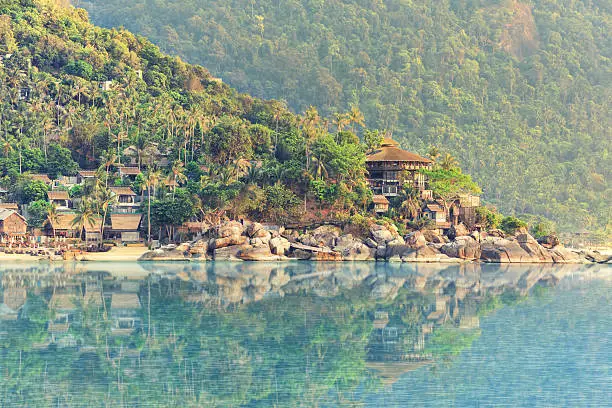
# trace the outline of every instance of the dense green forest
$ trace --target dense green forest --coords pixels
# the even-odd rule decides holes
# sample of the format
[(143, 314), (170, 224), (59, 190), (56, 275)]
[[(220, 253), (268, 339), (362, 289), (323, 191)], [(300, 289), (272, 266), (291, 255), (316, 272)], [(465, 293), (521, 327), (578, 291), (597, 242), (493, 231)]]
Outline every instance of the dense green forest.
[(562, 229), (610, 229), (610, 213), (612, 162), (609, 151), (611, 143), (609, 102), (612, 88), (611, 4), (605, 1), (549, 0), (461, 0), (443, 1), (421, 0), (334, 0), (330, 1), (214, 0), (99, 0), (74, 3), (86, 7), (97, 25), (123, 26), (148, 37), (166, 51), (206, 66), (212, 73), (238, 89), (262, 97), (283, 99), (298, 113), (313, 105), (328, 118), (355, 106), (363, 112), (368, 126), (388, 131), (408, 149), (424, 154), (432, 145), (454, 154), (483, 188), (485, 199), (507, 212), (544, 215), (557, 221)]
[(227, 215), (234, 217), (246, 216), (286, 223), (311, 208), (346, 214), (367, 204), (371, 194), (365, 179), (365, 146), (350, 130), (331, 134), (323, 127), (323, 121), (314, 107), (303, 116), (294, 115), (278, 102), (261, 100), (239, 93), (211, 76), (203, 67), (185, 64), (178, 58), (165, 55), (152, 43), (125, 30), (104, 29), (91, 25), (84, 9), (76, 9), (59, 1), (33, 0), (10, 1), (0, 0), (0, 145), (0, 184), (16, 202), (30, 205), (32, 225), (39, 226), (52, 211), (45, 207), (47, 185), (29, 177), (29, 173), (47, 173), (52, 178), (75, 175), (80, 168), (97, 170), (96, 186), (76, 187), (69, 192), (72, 198), (80, 198), (79, 220), (84, 221), (107, 213), (113, 198), (107, 187), (127, 182), (115, 172), (123, 164), (137, 165), (142, 171), (130, 185), (138, 194), (153, 190), (153, 199), (144, 201), (142, 212), (149, 213), (154, 229), (181, 225), (185, 220)]

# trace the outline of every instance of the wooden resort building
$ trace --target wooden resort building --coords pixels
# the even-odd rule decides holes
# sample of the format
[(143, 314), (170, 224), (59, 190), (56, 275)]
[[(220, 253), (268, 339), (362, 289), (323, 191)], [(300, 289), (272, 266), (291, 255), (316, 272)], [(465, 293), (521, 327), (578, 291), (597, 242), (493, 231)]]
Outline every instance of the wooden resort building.
[(124, 243), (135, 242), (139, 242), (141, 238), (140, 233), (140, 226), (142, 218), (142, 214), (129, 214), (119, 213), (110, 215), (111, 225), (110, 229), (108, 229), (106, 233), (107, 237)]
[(100, 240), (101, 218), (96, 217), (93, 224), (85, 223), (82, 231), (79, 231), (79, 227), (74, 222), (76, 214), (70, 213), (66, 213), (62, 214), (58, 214), (54, 220), (48, 219), (46, 226), (47, 235), (65, 238), (78, 238), (79, 236), (84, 240), (89, 241)]
[(51, 180), (47, 174), (30, 174), (29, 176), (32, 180), (37, 181), (41, 181), (48, 185), (48, 186), (52, 186), (53, 185), (53, 181)]
[(16, 211), (20, 210), (19, 209), (18, 204), (13, 202), (6, 202), (4, 203), (0, 203), (0, 209), (8, 209)]
[(407, 151), (400, 148), (398, 143), (389, 138), (385, 138), (380, 148), (368, 155), (366, 159), (366, 165), (368, 173), (368, 181), (372, 190), (375, 195), (382, 195), (386, 197), (390, 197), (399, 196), (401, 186), (405, 183), (410, 183), (420, 191), (424, 191), (426, 187), (426, 177), (418, 172), (422, 169), (430, 169), (433, 165), (433, 161), (429, 159)]
[(375, 195), (372, 197), (372, 201), (374, 206), (374, 212), (378, 214), (385, 213), (389, 210), (389, 202), (387, 198), (383, 195)]
[(83, 184), (89, 180), (91, 180), (95, 179), (96, 175), (96, 171), (92, 170), (80, 170), (77, 174), (77, 184)]
[(113, 207), (114, 212), (119, 213), (136, 213), (140, 205), (137, 201), (137, 194), (129, 187), (110, 187), (110, 191), (117, 196), (117, 203)]
[(27, 229), (27, 222), (25, 218), (16, 211), (11, 209), (0, 209), (0, 237), (4, 238), (13, 239), (17, 237), (22, 237), (26, 235)]
[(123, 179), (127, 179), (131, 182), (135, 181), (136, 177), (141, 173), (141, 171), (138, 167), (128, 166), (119, 166), (118, 169), (119, 176)]
[(56, 206), (58, 211), (68, 211), (72, 206), (71, 200), (67, 191), (59, 190), (56, 190), (47, 192), (48, 199), (51, 204)]

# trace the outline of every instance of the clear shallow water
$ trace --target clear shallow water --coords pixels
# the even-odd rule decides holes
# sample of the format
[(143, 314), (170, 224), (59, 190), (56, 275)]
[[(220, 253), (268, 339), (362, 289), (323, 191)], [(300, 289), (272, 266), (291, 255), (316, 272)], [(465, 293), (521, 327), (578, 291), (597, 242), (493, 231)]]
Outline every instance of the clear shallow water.
[(612, 269), (608, 266), (457, 266), (355, 263), (225, 264), (174, 264), (86, 263), (61, 265), (27, 264), (0, 265), (2, 282), (0, 312), (0, 406), (457, 406), (612, 406)]

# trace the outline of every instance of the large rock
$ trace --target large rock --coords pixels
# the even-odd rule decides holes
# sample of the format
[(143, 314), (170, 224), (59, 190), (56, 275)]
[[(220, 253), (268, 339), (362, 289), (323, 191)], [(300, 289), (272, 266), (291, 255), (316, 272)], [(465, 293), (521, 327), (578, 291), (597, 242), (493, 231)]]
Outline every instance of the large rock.
[(455, 225), (451, 225), (451, 226), (448, 233), (448, 237), (452, 240), (460, 236), (466, 236), (470, 234), (470, 233), (469, 229), (462, 223), (460, 223)]
[(252, 222), (247, 225), (245, 232), (251, 238), (261, 238), (265, 240), (267, 237), (269, 241), (270, 236), (271, 238), (271, 233), (261, 224), (256, 222)]
[(238, 256), (240, 252), (250, 248), (252, 246), (244, 244), (246, 245), (236, 245), (219, 248), (214, 249), (214, 259), (217, 260), (226, 261), (230, 260), (234, 261), (241, 260)]
[(558, 245), (553, 248), (548, 250), (549, 253), (552, 258), (553, 262), (558, 263), (584, 263), (586, 259), (579, 254), (560, 245)]
[(424, 235), (421, 231), (415, 231), (406, 236), (405, 240), (406, 244), (412, 248), (418, 248), (423, 247), (427, 245), (427, 241)]
[(242, 235), (245, 229), (243, 224), (237, 221), (228, 221), (218, 227), (217, 233), (217, 237), (221, 238), (232, 237), (236, 237)]
[(481, 260), (486, 262), (501, 263), (529, 263), (552, 262), (552, 256), (543, 248), (535, 242), (535, 244), (526, 237), (522, 237), (522, 242), (513, 239), (495, 238), (489, 237), (481, 243)]
[(553, 235), (544, 236), (537, 239), (537, 242), (545, 248), (550, 249), (551, 249), (559, 245), (560, 245), (560, 241), (556, 235), (552, 234)]
[(245, 236), (237, 235), (239, 236), (230, 236), (217, 238), (211, 241), (211, 248), (216, 249), (224, 248), (229, 246), (242, 245), (248, 243), (249, 239)]
[(183, 251), (176, 250), (174, 247), (170, 249), (159, 249), (148, 251), (142, 254), (138, 260), (141, 261), (185, 261), (189, 260), (189, 256)]
[(461, 236), (449, 243), (444, 245), (439, 249), (442, 253), (450, 257), (468, 260), (473, 260), (480, 259), (481, 255), (481, 246), (472, 236)]
[(358, 241), (353, 241), (353, 242), (340, 248), (335, 248), (341, 255), (343, 260), (350, 261), (359, 261), (372, 260), (374, 259), (375, 249), (369, 247), (363, 243)]
[(246, 248), (241, 250), (235, 255), (239, 258), (246, 261), (271, 261), (278, 260), (280, 256), (272, 254), (268, 245), (263, 245), (265, 246), (261, 246)]
[(430, 243), (441, 244), (445, 243), (444, 239), (443, 238), (439, 233), (437, 230), (423, 230), (421, 232), (426, 241)]
[(552, 256), (538, 243), (536, 239), (526, 232), (524, 232), (517, 235), (516, 239), (520, 246), (537, 262), (552, 262)]
[(189, 252), (193, 258), (205, 258), (208, 252), (209, 244), (209, 240), (207, 239), (200, 239), (191, 244), (191, 245), (189, 249)]
[(282, 237), (278, 237), (270, 239), (269, 244), (272, 253), (276, 255), (280, 255), (282, 256), (286, 255), (291, 245), (291, 243), (286, 239)]
[(403, 262), (448, 262), (452, 260), (445, 255), (440, 253), (440, 251), (433, 247), (429, 246), (424, 246), (412, 250), (412, 251), (407, 253), (403, 256), (401, 258)]
[(336, 245), (336, 240), (341, 234), (341, 230), (339, 227), (330, 225), (324, 225), (317, 228), (310, 233), (315, 243), (319, 246), (332, 247)]
[(370, 234), (372, 239), (379, 245), (385, 245), (389, 242), (394, 240), (396, 237), (390, 230), (381, 225), (373, 224), (370, 228)]
[(498, 229), (490, 229), (487, 233), (488, 236), (500, 238), (505, 238), (505, 234), (502, 230)]

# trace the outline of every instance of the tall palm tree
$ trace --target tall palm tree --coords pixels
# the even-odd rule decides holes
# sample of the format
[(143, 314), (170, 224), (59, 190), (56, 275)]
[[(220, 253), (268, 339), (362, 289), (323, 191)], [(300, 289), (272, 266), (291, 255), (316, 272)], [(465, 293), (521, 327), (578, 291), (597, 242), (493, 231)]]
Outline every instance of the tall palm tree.
[(47, 210), (47, 218), (44, 223), (48, 225), (52, 228), (53, 232), (54, 242), (56, 239), (56, 233), (55, 226), (58, 222), (59, 218), (57, 210), (57, 206), (55, 203), (51, 203)]
[(106, 188), (98, 192), (98, 197), (100, 208), (103, 212), (101, 225), (100, 226), (100, 247), (102, 243), (106, 217), (107, 217), (109, 209), (116, 203), (118, 199), (117, 195), (112, 192), (107, 188)]
[(405, 192), (405, 197), (401, 204), (400, 209), (401, 212), (404, 217), (410, 219), (416, 219), (421, 211), (421, 207), (417, 190), (412, 188), (406, 188), (404, 192)]
[(160, 179), (160, 171), (154, 171), (149, 168), (145, 174), (145, 183), (147, 187), (148, 201), (148, 211), (147, 215), (148, 227), (148, 245), (152, 244), (151, 243), (151, 197), (153, 193), (152, 191)]
[(354, 134), (355, 132), (355, 125), (359, 125), (363, 127), (365, 127), (365, 117), (356, 105), (353, 105), (348, 115), (349, 119), (352, 124), (353, 122), (352, 130)]
[(95, 213), (91, 204), (89, 200), (83, 199), (80, 203), (76, 210), (76, 215), (72, 221), (71, 225), (78, 228), (79, 239), (82, 239), (82, 232), (86, 225), (92, 227), (95, 225), (96, 217)]
[(173, 164), (171, 170), (171, 175), (173, 178), (175, 187), (173, 188), (173, 192), (172, 196), (173, 200), (175, 196), (176, 185), (178, 185), (178, 183), (182, 183), (186, 181), (187, 180), (187, 176), (185, 174), (185, 168), (180, 160), (176, 160)]
[(333, 124), (336, 126), (337, 130), (338, 133), (343, 131), (345, 126), (346, 126), (350, 123), (349, 116), (345, 113), (336, 113), (333, 120)]
[(117, 155), (109, 151), (107, 155), (102, 157), (102, 165), (104, 166), (106, 173), (106, 177), (105, 186), (108, 187), (109, 171), (111, 166), (113, 166), (117, 164)]
[(445, 170), (450, 170), (455, 168), (459, 166), (457, 161), (451, 154), (447, 153), (443, 158), (440, 164), (441, 168)]

